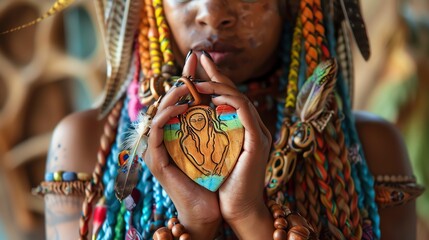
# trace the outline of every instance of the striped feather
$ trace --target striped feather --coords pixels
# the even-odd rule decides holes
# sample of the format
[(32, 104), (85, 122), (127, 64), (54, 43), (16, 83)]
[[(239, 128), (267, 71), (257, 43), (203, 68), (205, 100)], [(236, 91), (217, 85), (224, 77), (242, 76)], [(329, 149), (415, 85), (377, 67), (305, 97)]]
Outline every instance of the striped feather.
[(343, 22), (341, 28), (339, 28), (338, 32), (337, 45), (336, 49), (340, 67), (342, 75), (347, 85), (347, 89), (350, 96), (351, 103), (353, 101), (354, 87), (354, 75), (353, 60), (353, 56), (350, 45), (350, 41), (345, 22)]
[(339, 0), (341, 4), (341, 8), (342, 8), (345, 18), (344, 18), (350, 28), (357, 45), (364, 59), (368, 60), (370, 56), (370, 47), (366, 29), (364, 21), (362, 15), (360, 7), (359, 0)]
[(107, 81), (105, 87), (105, 97), (101, 107), (100, 108), (100, 114), (102, 118), (108, 113), (115, 103), (122, 95), (125, 91), (127, 89), (123, 86), (126, 80), (127, 73), (129, 69), (132, 56), (132, 51), (135, 35), (140, 18), (141, 4), (142, 1), (122, 0), (113, 0), (112, 3), (110, 12), (107, 18), (106, 41), (107, 53)]

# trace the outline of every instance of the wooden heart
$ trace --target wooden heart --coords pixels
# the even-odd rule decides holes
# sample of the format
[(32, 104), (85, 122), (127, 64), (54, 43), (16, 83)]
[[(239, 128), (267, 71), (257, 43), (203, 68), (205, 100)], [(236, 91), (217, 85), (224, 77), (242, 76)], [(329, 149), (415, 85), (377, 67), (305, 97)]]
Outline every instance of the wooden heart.
[(227, 105), (218, 105), (215, 110), (208, 106), (198, 105), (189, 108), (187, 111), (177, 117), (171, 119), (164, 127), (164, 142), (168, 152), (178, 167), (189, 177), (195, 182), (213, 192), (217, 190), (226, 179), (234, 168), (242, 149), (244, 138), (244, 129), (238, 117), (235, 109)]

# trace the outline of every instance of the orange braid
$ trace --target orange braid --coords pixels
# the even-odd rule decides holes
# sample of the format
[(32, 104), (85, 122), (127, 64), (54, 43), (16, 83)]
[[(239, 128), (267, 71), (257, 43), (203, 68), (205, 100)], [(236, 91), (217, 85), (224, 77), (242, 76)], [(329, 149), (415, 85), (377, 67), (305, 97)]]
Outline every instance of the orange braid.
[(139, 49), (140, 61), (142, 67), (142, 71), (145, 77), (149, 76), (151, 64), (150, 62), (149, 43), (148, 32), (149, 34), (149, 22), (147, 17), (146, 8), (144, 5), (142, 8), (141, 15), (140, 30), (138, 38), (139, 45)]
[[(323, 60), (330, 58), (330, 55), (329, 50), (327, 46), (325, 33), (325, 29), (323, 23), (323, 14), (321, 4), (321, 0), (314, 0), (314, 4), (313, 9), (314, 17), (315, 31), (317, 43), (317, 47), (319, 55), (319, 60)], [(320, 58), (321, 56), (323, 58), (321, 59)]]
[(115, 140), (118, 122), (120, 115), (121, 109), (123, 104), (122, 101), (118, 101), (115, 106), (111, 111), (104, 126), (104, 131), (100, 139), (100, 147), (97, 154), (97, 161), (96, 165), (92, 174), (92, 184), (88, 184), (85, 190), (85, 198), (83, 202), (82, 209), (82, 213), (79, 222), (80, 227), (79, 232), (80, 235), (79, 240), (88, 239), (87, 237), (89, 228), (88, 227), (88, 223), (91, 217), (92, 213), (92, 207), (95, 200), (97, 196), (97, 189), (102, 189), (102, 180), (103, 168), (105, 167), (107, 155), (109, 154), (113, 141)]
[(300, 4), (301, 18), (302, 23), (303, 27), (304, 44), (306, 52), (305, 58), (307, 63), (307, 77), (311, 75), (316, 67), (318, 63), (318, 58), (319, 60), (317, 49), (317, 43), (315, 35), (315, 31), (313, 11), (313, 7), (314, 3), (313, 0), (302, 0)]

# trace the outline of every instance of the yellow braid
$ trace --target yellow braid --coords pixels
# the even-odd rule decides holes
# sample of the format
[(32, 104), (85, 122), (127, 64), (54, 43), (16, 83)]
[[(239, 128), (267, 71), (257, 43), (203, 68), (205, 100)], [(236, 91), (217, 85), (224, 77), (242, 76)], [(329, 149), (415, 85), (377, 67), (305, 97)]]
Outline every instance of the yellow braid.
[(145, 0), (145, 6), (149, 24), (149, 30), (148, 34), (149, 44), (149, 50), (151, 62), (151, 68), (153, 77), (154, 76), (160, 76), (161, 72), (161, 64), (163, 60), (162, 57), (159, 44), (159, 35), (153, 6), (152, 5), (152, 1), (150, 0)]
[(291, 56), (291, 61), (288, 78), (287, 95), (285, 105), (285, 109), (289, 109), (291, 114), (295, 107), (297, 91), (298, 91), (298, 79), (300, 64), (300, 59), (302, 39), (302, 27), (301, 18), (297, 17), (296, 21), (296, 25), (294, 29)]
[(164, 16), (162, 1), (163, 0), (153, 0), (153, 5), (155, 13), (156, 21), (158, 28), (159, 38), (160, 50), (163, 54), (163, 63), (164, 65), (173, 66), (174, 64), (174, 58), (173, 53), (171, 49), (169, 37), (170, 32)]

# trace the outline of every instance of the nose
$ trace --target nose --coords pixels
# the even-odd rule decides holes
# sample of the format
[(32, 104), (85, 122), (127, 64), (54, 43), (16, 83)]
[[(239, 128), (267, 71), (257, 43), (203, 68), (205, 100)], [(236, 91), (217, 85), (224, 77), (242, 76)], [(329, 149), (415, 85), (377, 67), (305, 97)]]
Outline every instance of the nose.
[(196, 21), (199, 26), (206, 27), (210, 27), (214, 29), (220, 30), (229, 28), (235, 25), (237, 18), (236, 14), (231, 6), (228, 0), (209, 0), (207, 1), (200, 1), (200, 5), (198, 13), (196, 17)]

